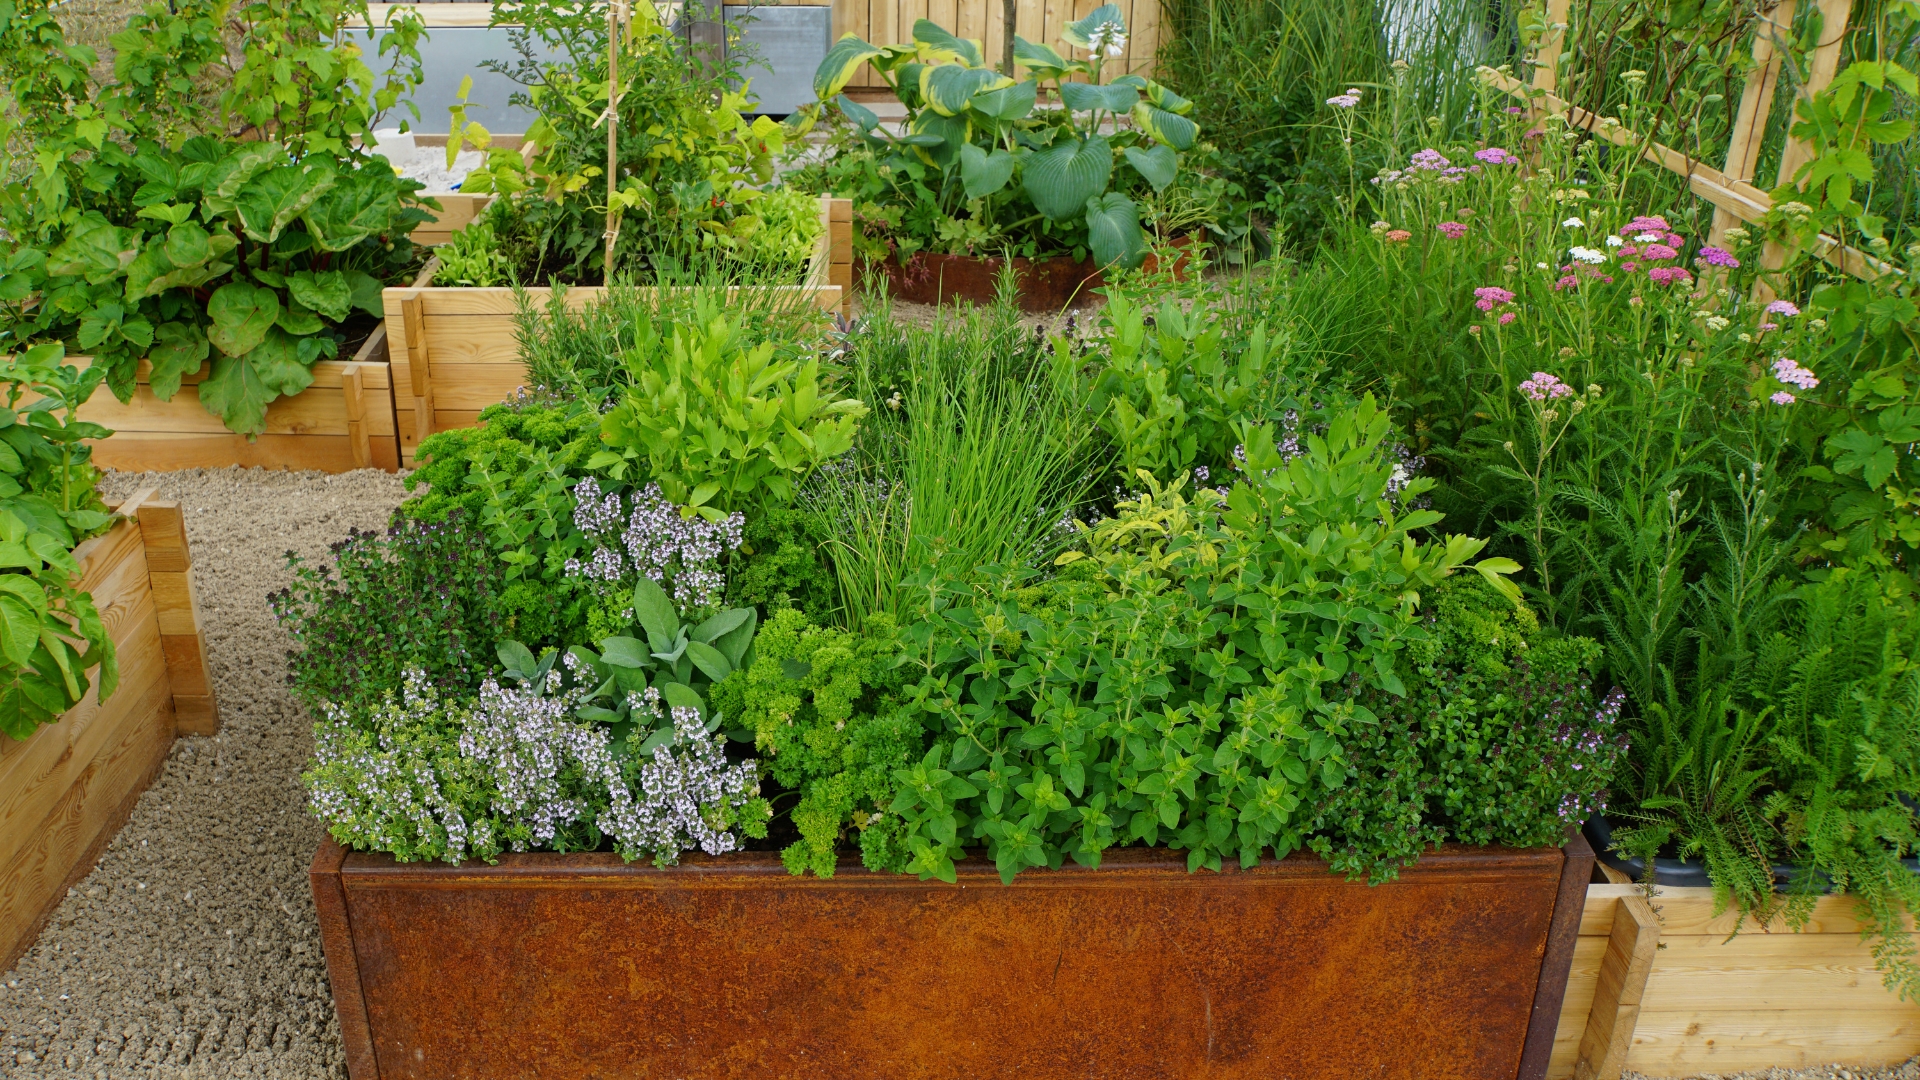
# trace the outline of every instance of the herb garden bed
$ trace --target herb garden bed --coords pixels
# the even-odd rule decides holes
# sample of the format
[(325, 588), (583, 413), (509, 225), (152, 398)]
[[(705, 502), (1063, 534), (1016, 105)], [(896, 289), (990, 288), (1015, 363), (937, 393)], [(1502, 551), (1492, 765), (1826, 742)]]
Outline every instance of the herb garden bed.
[(497, 865), (409, 865), (324, 843), (312, 867), (312, 883), (352, 1078), (568, 1075), (881, 1075), (891, 1077), (1271, 1076), (1281, 1066), (1310, 1076), (1543, 1077), (1593, 854), (1578, 838), (1564, 850), (1442, 849), (1383, 886), (1343, 880), (1314, 857), (1267, 860), (1253, 871), (1189, 874), (1184, 856), (1163, 851), (1113, 851), (1101, 869), (1031, 870), (1007, 887), (984, 861), (960, 867), (956, 885), (870, 872), (846, 859), (831, 879), (792, 877), (772, 853), (690, 858), (676, 869), (624, 863), (613, 854), (503, 856)]
[(21, 742), (0, 734), (0, 970), (7, 970), (31, 943), (69, 885), (85, 875), (159, 770), (177, 734), (213, 734), (218, 721), (205, 664), (179, 505), (150, 500), (151, 489), (132, 496), (120, 509), (138, 520), (122, 520), (72, 553), (84, 570), (80, 588), (90, 593), (117, 651), (119, 683), (103, 703), (96, 685), (80, 703)]
[[(432, 287), (435, 264), (412, 287), (385, 289), (386, 337), (391, 359), (394, 404), (402, 463), (411, 466), (418, 441), (437, 431), (476, 425), (481, 409), (503, 401), (526, 382), (514, 326), (518, 304), (513, 288)], [(811, 303), (827, 311), (844, 314), (851, 296), (851, 204), (849, 200), (821, 198), (820, 212), (823, 229), (801, 285), (771, 287), (774, 294), (791, 294), (797, 303)], [(601, 286), (578, 286), (565, 289), (567, 305), (578, 310), (602, 296), (606, 290)], [(547, 289), (527, 290), (538, 302), (551, 294)]]

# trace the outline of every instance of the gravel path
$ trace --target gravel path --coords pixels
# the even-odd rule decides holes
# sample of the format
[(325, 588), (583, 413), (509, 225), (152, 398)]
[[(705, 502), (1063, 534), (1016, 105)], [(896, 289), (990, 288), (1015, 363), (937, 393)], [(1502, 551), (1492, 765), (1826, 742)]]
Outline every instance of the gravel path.
[[(398, 477), (369, 470), (339, 476), (231, 469), (111, 476), (105, 486), (114, 497), (151, 485), (184, 504), (223, 730), (218, 737), (179, 739), (165, 768), (92, 874), (72, 891), (41, 938), (13, 971), (0, 975), (0, 1077), (12, 1080), (208, 1080), (251, 1076), (287, 1080), (345, 1080), (344, 1067), (305, 873), (321, 832), (306, 812), (298, 778), (310, 749), (309, 720), (284, 692), (284, 639), (263, 597), (287, 581), (282, 554), (289, 546), (315, 558), (351, 527), (379, 528), (406, 494)], [(1737, 1080), (1920, 1080), (1918, 1060), (1885, 1070), (1823, 1068), (1742, 1074)]]
[(179, 739), (162, 773), (90, 875), (71, 892), (32, 950), (0, 980), (0, 1075), (12, 1080), (67, 1078), (190, 1080), (235, 1077), (345, 1080), (344, 1066), (305, 872), (321, 834), (305, 809), (298, 778), (310, 749), (310, 721), (284, 691), (286, 641), (263, 598), (288, 580), (282, 553), (290, 547), (316, 557), (351, 527), (380, 527), (405, 494), (398, 477), (370, 470), (338, 476), (228, 469), (111, 476), (105, 487), (118, 498), (148, 484), (184, 505), (222, 730), (217, 737)]

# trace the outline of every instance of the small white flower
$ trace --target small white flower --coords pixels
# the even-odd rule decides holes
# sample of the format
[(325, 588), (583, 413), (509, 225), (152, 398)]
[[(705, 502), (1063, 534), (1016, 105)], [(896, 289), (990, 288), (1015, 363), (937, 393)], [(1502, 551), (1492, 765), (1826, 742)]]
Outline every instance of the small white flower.
[(1633, 238), (1637, 243), (1653, 243), (1662, 241), (1664, 238), (1661, 234), (1655, 233), (1642, 233)]
[(1625, 241), (1621, 237), (1614, 235), (1610, 235), (1606, 237), (1606, 246), (1615, 248), (1623, 246)]
[(1562, 227), (1572, 229), (1583, 228), (1585, 224), (1579, 217), (1575, 216), (1567, 219), (1561, 222)]
[(1729, 320), (1717, 315), (1708, 317), (1704, 320), (1706, 327), (1710, 330), (1716, 332), (1722, 331), (1731, 325)]
[(1598, 264), (1606, 262), (1608, 258), (1607, 254), (1602, 250), (1580, 246), (1576, 246), (1570, 249), (1571, 258), (1589, 264)]
[(1546, 270), (1550, 269), (1549, 264), (1545, 262), (1538, 262), (1535, 264), (1537, 269)]

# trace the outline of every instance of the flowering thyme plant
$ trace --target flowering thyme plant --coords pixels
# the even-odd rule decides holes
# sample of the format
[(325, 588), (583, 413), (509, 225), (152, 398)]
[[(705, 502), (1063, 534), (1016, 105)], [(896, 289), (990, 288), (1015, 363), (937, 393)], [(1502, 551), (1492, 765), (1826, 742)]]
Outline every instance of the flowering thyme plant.
[(573, 523), (592, 546), (591, 555), (567, 559), (565, 577), (582, 583), (597, 601), (588, 619), (590, 631), (611, 632), (613, 625), (631, 623), (635, 616), (631, 601), (634, 587), (642, 577), (662, 586), (680, 612), (700, 612), (716, 608), (724, 598), (726, 581), (720, 567), (722, 558), (740, 547), (746, 518), (737, 511), (716, 521), (689, 514), (662, 496), (659, 486), (651, 483), (628, 498), (617, 490), (606, 490), (599, 479), (588, 475), (573, 486)]

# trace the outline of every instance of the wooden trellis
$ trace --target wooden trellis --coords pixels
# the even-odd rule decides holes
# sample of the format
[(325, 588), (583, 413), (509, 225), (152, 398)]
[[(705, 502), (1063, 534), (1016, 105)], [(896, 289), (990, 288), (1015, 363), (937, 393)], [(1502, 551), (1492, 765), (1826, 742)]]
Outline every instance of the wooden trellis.
[[(1646, 159), (1686, 178), (1692, 192), (1716, 207), (1710, 242), (1721, 244), (1728, 229), (1741, 222), (1762, 224), (1773, 205), (1769, 194), (1752, 182), (1783, 59), (1776, 43), (1789, 36), (1797, 0), (1783, 0), (1767, 13), (1753, 43), (1754, 66), (1745, 85), (1722, 169), (1716, 168), (1657, 142), (1645, 140), (1612, 118), (1599, 116), (1557, 97), (1559, 68), (1566, 38), (1571, 0), (1548, 0), (1548, 26), (1535, 57), (1531, 85), (1490, 67), (1478, 72), (1485, 82), (1526, 102), (1535, 117), (1557, 116), (1620, 147), (1641, 147)], [(1852, 0), (1815, 0), (1823, 19), (1823, 37), (1812, 53), (1808, 80), (1801, 92), (1808, 99), (1824, 90), (1837, 74)], [(1813, 253), (1852, 276), (1869, 279), (1899, 270), (1876, 258), (1822, 233), (1814, 242)], [(1785, 148), (1775, 186), (1787, 183), (1814, 154), (1812, 144), (1791, 136)], [(1785, 266), (1789, 251), (1771, 241), (1763, 248), (1762, 267), (1773, 271)]]

